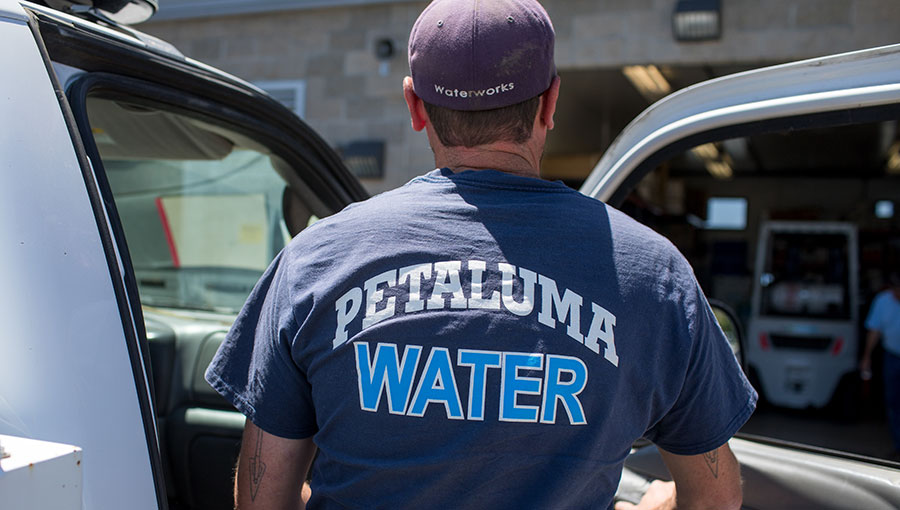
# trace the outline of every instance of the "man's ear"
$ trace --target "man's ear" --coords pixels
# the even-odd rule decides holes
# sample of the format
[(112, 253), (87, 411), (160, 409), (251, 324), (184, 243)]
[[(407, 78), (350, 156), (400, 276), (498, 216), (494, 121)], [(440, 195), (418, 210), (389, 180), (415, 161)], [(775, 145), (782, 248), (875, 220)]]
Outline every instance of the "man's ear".
[(424, 102), (414, 93), (412, 77), (406, 76), (403, 81), (403, 92), (409, 111), (411, 119), (411, 124), (414, 131), (420, 131), (424, 129), (428, 121), (428, 117), (424, 107)]
[(550, 86), (542, 95), (540, 118), (543, 123), (547, 128), (549, 130), (553, 129), (554, 125), (553, 117), (555, 113), (558, 97), (559, 96), (560, 80), (559, 75), (553, 78)]

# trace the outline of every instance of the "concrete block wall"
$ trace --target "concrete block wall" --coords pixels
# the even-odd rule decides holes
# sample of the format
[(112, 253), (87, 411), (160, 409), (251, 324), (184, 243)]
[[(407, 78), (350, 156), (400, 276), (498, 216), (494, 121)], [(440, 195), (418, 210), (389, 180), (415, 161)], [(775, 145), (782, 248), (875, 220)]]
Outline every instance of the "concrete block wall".
[[(392, 188), (434, 167), (432, 155), (424, 134), (411, 131), (400, 82), (408, 72), (406, 47), (409, 30), (425, 3), (383, 3), (375, 5), (293, 10), (242, 15), (147, 22), (138, 28), (175, 44), (185, 54), (251, 81), (306, 80), (305, 120), (334, 147), (364, 139), (383, 139), (386, 143), (385, 177), (363, 181), (372, 193)], [(676, 0), (543, 0), (557, 31), (556, 60), (560, 70), (614, 68), (629, 64), (699, 65), (706, 63), (747, 65), (759, 62), (787, 61), (900, 42), (900, 1), (885, 0), (722, 0), (722, 39), (716, 42), (676, 43), (672, 35), (671, 19)], [(391, 38), (396, 49), (384, 72), (374, 52), (377, 40)]]
[(676, 2), (672, 0), (546, 0), (545, 5), (554, 22), (558, 38), (556, 54), (560, 68), (573, 69), (618, 66), (637, 63), (672, 64), (748, 64), (756, 62), (790, 61), (900, 42), (900, 2), (883, 0), (722, 0), (722, 39), (714, 42), (676, 43), (672, 33), (672, 15)]
[[(385, 140), (385, 178), (364, 180), (364, 185), (373, 193), (393, 188), (435, 167), (425, 134), (412, 132), (402, 92), (402, 80), (408, 73), (406, 45), (410, 28), (427, 1), (423, 3), (295, 10), (244, 15), (149, 22), (138, 28), (172, 43), (187, 55), (252, 82), (301, 79), (305, 81), (305, 120), (335, 148), (357, 140), (376, 139)], [(375, 50), (375, 43), (385, 37), (393, 41), (396, 54), (387, 62), (387, 72), (383, 74)]]

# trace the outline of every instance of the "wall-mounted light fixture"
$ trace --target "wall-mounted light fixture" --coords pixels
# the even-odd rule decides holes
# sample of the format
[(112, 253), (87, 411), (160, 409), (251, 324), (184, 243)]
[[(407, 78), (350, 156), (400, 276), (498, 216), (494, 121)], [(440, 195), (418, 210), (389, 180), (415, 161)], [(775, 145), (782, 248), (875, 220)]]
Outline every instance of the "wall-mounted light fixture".
[(678, 0), (673, 15), (673, 31), (676, 41), (703, 41), (716, 40), (721, 37), (721, 7), (720, 0)]
[(394, 45), (391, 39), (385, 38), (377, 41), (375, 45), (375, 49), (376, 57), (380, 60), (384, 60), (388, 59), (392, 57), (394, 53)]
[(383, 140), (358, 140), (345, 145), (338, 149), (344, 163), (354, 176), (360, 178), (384, 178), (384, 170), (385, 144)]
[(395, 52), (394, 44), (392, 40), (388, 38), (383, 38), (376, 41), (374, 47), (375, 51), (375, 55), (379, 62), (379, 74), (382, 76), (387, 76), (390, 71), (390, 65), (389, 63)]

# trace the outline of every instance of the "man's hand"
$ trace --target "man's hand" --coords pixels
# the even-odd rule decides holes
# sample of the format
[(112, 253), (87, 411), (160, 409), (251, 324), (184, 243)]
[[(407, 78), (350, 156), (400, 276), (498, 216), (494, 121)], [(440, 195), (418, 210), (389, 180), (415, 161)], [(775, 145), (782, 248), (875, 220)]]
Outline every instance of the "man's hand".
[(858, 368), (860, 373), (860, 378), (863, 380), (869, 380), (872, 378), (871, 361), (871, 357), (864, 357), (860, 360)]
[(674, 510), (676, 507), (676, 488), (674, 482), (666, 482), (659, 480), (654, 480), (637, 505), (627, 502), (618, 502), (613, 509), (617, 510)]
[(308, 486), (304, 486), (305, 477), (313, 458), (316, 448), (311, 438), (296, 440), (283, 438), (266, 433), (247, 420), (245, 426), (235, 481), (235, 508), (239, 510), (266, 509), (292, 509), (304, 508), (309, 496)]

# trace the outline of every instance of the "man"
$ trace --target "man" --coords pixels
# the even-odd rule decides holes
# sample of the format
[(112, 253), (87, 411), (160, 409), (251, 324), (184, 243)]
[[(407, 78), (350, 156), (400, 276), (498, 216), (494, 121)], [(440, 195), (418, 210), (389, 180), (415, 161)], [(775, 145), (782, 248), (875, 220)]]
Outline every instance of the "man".
[(900, 460), (900, 273), (892, 272), (888, 279), (890, 287), (875, 296), (864, 326), (868, 329), (866, 345), (860, 363), (860, 371), (864, 378), (871, 377), (871, 360), (872, 354), (879, 341), (884, 340), (884, 353), (883, 374), (888, 422), (893, 442), (893, 450), (888, 456), (893, 460)]
[[(248, 417), (237, 473), (236, 500), (240, 508), (296, 508), (300, 486), (316, 450), (308, 505), (318, 508), (611, 508), (623, 463), (634, 441), (644, 436), (658, 444), (675, 481), (679, 508), (738, 508), (741, 498), (738, 466), (726, 442), (753, 412), (756, 396), (745, 380), (686, 262), (670, 243), (618, 212), (559, 183), (539, 179), (540, 158), (553, 118), (560, 84), (553, 61), (553, 28), (543, 8), (535, 0), (436, 0), (425, 9), (411, 31), (409, 49), (411, 76), (402, 83), (413, 129), (426, 131), (439, 169), (321, 221), (297, 236), (264, 274), (207, 373), (207, 380)], [(641, 507), (673, 507), (672, 485), (656, 484)]]

